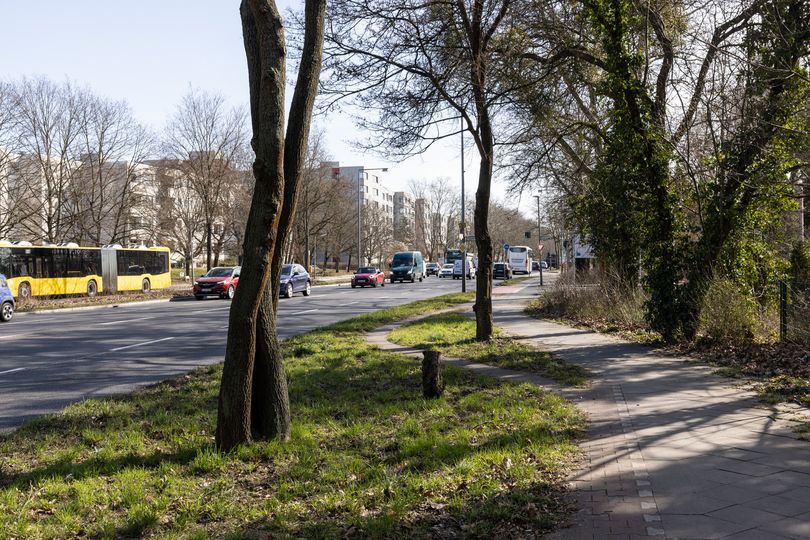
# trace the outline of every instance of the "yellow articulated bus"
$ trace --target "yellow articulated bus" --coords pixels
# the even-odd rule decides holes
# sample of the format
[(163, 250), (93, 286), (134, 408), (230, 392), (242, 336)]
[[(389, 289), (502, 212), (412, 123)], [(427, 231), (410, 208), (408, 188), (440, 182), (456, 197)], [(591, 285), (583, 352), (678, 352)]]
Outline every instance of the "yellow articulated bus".
[(5, 275), (13, 295), (17, 298), (23, 299), (34, 296), (50, 296), (80, 294), (91, 296), (104, 292), (113, 293), (121, 291), (144, 291), (167, 288), (172, 284), (169, 266), (170, 252), (167, 247), (151, 247), (124, 248), (118, 245), (105, 246), (101, 248), (79, 246), (73, 243), (55, 246), (36, 246), (2, 242), (0, 246), (0, 273)]

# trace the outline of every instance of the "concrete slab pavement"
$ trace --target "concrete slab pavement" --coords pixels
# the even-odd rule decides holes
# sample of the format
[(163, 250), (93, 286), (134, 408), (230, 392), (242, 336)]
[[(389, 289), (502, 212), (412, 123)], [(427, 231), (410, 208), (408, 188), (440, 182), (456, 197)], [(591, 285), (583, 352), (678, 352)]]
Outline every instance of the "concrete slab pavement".
[[(713, 368), (609, 336), (531, 318), (522, 313), (526, 302), (537, 295), (538, 287), (532, 281), (506, 288), (494, 298), (496, 324), (509, 333), (564, 360), (590, 369), (594, 379), (588, 390), (565, 388), (536, 375), (457, 360), (452, 362), (494, 377), (538, 384), (559, 393), (583, 408), (590, 417), (590, 426), (581, 446), (586, 456), (583, 466), (570, 478), (571, 496), (580, 508), (567, 527), (548, 536), (554, 539), (646, 538), (689, 539), (725, 538), (736, 539), (759, 538), (763, 539), (810, 538), (810, 443), (799, 440), (776, 406), (762, 405), (755, 394), (738, 386), (731, 380), (713, 374)], [(370, 333), (369, 340), (381, 347), (411, 354), (420, 354), (386, 341), (392, 325)]]

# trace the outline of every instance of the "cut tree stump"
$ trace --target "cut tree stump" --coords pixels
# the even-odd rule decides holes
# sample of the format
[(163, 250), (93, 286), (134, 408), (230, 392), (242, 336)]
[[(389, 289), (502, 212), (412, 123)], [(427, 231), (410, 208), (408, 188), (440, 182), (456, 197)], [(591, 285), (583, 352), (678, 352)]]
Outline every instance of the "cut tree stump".
[(444, 383), (441, 374), (440, 359), (440, 355), (439, 351), (429, 350), (423, 351), (422, 370), (422, 384), (424, 397), (428, 399), (433, 399), (441, 397), (444, 389)]

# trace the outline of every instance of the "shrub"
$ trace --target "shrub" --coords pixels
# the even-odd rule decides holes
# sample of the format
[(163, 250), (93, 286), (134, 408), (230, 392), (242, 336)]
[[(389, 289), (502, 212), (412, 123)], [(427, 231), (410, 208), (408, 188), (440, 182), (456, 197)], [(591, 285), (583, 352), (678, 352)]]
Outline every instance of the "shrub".
[(552, 289), (541, 297), (535, 309), (546, 316), (565, 318), (586, 323), (591, 322), (607, 323), (630, 330), (647, 328), (644, 319), (644, 304), (647, 296), (640, 287), (630, 287), (608, 279), (600, 279), (593, 275), (588, 276), (576, 275), (571, 271), (561, 275)]
[(719, 278), (712, 283), (705, 297), (700, 316), (700, 333), (702, 338), (712, 341), (739, 344), (747, 344), (764, 339), (773, 334), (775, 326), (773, 309), (762, 307), (753, 297), (742, 292), (739, 286), (727, 279)]

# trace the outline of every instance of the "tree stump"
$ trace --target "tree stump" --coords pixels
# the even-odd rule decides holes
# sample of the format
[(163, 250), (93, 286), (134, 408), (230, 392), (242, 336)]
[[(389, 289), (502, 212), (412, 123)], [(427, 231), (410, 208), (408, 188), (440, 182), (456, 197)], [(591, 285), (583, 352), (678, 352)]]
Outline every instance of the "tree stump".
[(422, 370), (422, 384), (424, 397), (428, 399), (433, 399), (441, 397), (444, 389), (444, 383), (441, 375), (440, 360), (440, 355), (439, 351), (429, 350), (423, 351)]

